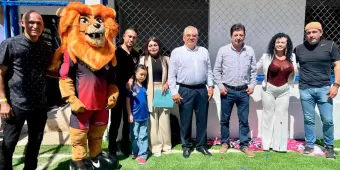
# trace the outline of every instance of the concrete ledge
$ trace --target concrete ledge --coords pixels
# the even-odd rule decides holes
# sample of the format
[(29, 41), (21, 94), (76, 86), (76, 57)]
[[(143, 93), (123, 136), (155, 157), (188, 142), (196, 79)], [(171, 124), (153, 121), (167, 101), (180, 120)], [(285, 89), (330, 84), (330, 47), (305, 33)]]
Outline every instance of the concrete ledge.
[[(70, 137), (68, 132), (47, 132), (49, 133), (44, 133), (43, 142), (42, 140), (42, 145), (58, 145), (62, 144), (62, 145), (66, 144), (69, 145), (70, 143), (69, 141)], [(19, 146), (23, 146), (27, 144), (28, 140), (28, 135), (26, 134), (22, 134), (20, 137), (19, 141), (17, 145)]]
[(69, 105), (65, 105), (64, 107), (59, 107), (61, 108), (54, 109), (48, 112), (48, 117), (45, 128), (45, 132), (68, 132), (69, 130), (69, 122), (71, 111)]

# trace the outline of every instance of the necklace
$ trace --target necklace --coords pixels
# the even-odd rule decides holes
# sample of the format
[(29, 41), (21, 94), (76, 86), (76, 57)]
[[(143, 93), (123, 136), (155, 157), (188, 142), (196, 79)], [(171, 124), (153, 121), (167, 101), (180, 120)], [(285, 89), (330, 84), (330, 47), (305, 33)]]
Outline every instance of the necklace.
[(152, 58), (154, 62), (157, 62), (157, 59), (160, 57), (158, 57), (155, 59), (154, 57), (150, 57)]

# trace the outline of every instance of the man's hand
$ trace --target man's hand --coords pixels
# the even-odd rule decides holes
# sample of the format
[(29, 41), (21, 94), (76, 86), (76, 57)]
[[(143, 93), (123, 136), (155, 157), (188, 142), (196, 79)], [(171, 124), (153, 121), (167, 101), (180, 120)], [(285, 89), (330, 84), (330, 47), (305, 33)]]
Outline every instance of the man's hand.
[(130, 91), (132, 90), (133, 80), (131, 77), (128, 82), (126, 84), (126, 89)]
[(328, 93), (328, 97), (332, 99), (332, 98), (336, 97), (336, 96), (338, 92), (338, 87), (334, 86), (332, 86), (328, 92), (327, 95)]
[(249, 88), (245, 91), (250, 95), (254, 92), (254, 88)]
[(182, 97), (177, 93), (178, 94), (176, 94), (172, 96), (173, 100), (176, 104), (181, 104)]
[(13, 114), (11, 107), (7, 102), (3, 102), (2, 104), (1, 102), (0, 114), (1, 118), (6, 119), (10, 119), (14, 116), (14, 112)]
[(168, 90), (169, 87), (167, 83), (165, 83), (162, 88), (162, 95), (165, 95), (167, 90)]
[(134, 119), (132, 114), (129, 114), (129, 122), (132, 123), (133, 123)]
[(221, 88), (220, 90), (220, 94), (224, 96), (227, 95), (227, 91), (229, 91), (225, 88)]
[(208, 101), (210, 101), (213, 96), (214, 90), (212, 87), (209, 87), (208, 90)]

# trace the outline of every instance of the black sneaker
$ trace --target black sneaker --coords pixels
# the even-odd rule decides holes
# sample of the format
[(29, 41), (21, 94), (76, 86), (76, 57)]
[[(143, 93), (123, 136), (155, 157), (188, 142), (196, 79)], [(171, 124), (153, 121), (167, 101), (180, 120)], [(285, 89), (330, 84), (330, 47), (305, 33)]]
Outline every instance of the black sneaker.
[(70, 164), (70, 170), (94, 170), (94, 169), (91, 165), (87, 159), (83, 159), (85, 160), (75, 161), (72, 160)]
[(329, 159), (336, 159), (336, 155), (334, 149), (334, 147), (332, 146), (326, 146), (325, 149), (326, 158)]
[(97, 170), (117, 169), (119, 164), (118, 159), (116, 157), (112, 156), (109, 154), (105, 152), (103, 152), (94, 158), (91, 158), (90, 161), (91, 165)]
[(307, 146), (306, 145), (304, 150), (303, 151), (304, 156), (305, 155), (309, 155), (313, 153), (314, 150), (315, 149)]

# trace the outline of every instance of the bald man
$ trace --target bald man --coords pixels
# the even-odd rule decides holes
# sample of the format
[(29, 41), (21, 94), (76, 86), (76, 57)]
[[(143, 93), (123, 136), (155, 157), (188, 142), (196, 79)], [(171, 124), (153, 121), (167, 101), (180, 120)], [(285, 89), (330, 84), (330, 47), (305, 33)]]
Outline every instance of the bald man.
[(35, 170), (37, 167), (37, 158), (43, 137), (45, 124), (47, 119), (46, 96), (45, 92), (46, 88), (45, 71), (53, 54), (51, 48), (44, 41), (39, 38), (43, 32), (44, 24), (42, 17), (37, 11), (28, 11), (23, 16), (21, 23), (25, 33), (5, 40), (1, 43), (0, 48), (0, 115), (3, 120), (4, 118), (3, 143), (0, 150), (0, 170), (12, 170), (12, 157), (25, 121), (27, 121), (28, 131), (28, 143), (26, 147), (26, 153), (24, 170)]

